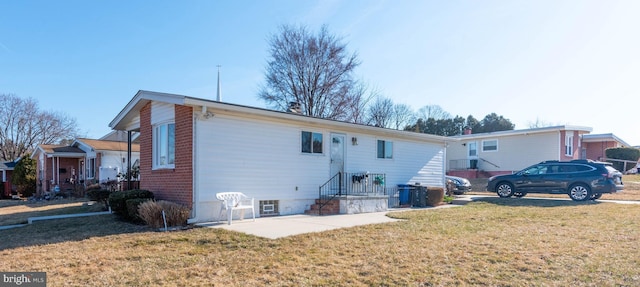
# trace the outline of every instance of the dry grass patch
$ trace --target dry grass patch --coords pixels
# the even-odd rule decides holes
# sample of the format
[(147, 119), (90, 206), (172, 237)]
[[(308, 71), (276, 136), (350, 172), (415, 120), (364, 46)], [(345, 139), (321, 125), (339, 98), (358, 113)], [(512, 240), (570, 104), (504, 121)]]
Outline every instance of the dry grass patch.
[[(0, 270), (13, 270), (46, 271), (50, 285), (97, 286), (388, 286), (634, 286), (640, 285), (640, 252), (636, 247), (640, 232), (640, 205), (623, 205), (603, 203), (576, 203), (571, 201), (508, 199), (491, 198), (456, 208), (399, 212), (390, 215), (407, 220), (391, 223), (370, 225), (270, 240), (220, 229), (199, 228), (176, 232), (149, 232), (134, 225), (108, 220), (112, 216), (98, 216), (73, 223), (68, 221), (54, 229), (60, 235), (74, 233), (73, 240), (29, 244), (23, 247), (5, 247), (1, 253)], [(80, 226), (85, 229), (122, 229), (123, 234), (79, 234)], [(26, 234), (39, 234), (44, 226), (40, 224), (15, 230)], [(6, 236), (9, 231), (0, 231), (0, 238)]]

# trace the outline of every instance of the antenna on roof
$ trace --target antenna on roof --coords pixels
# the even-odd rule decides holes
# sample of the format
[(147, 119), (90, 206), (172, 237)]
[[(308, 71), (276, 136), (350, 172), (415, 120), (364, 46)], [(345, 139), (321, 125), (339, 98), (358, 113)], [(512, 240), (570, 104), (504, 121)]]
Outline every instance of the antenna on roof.
[(221, 102), (221, 95), (220, 78), (220, 69), (221, 65), (217, 65), (218, 69), (217, 78), (217, 96), (216, 100), (219, 102)]

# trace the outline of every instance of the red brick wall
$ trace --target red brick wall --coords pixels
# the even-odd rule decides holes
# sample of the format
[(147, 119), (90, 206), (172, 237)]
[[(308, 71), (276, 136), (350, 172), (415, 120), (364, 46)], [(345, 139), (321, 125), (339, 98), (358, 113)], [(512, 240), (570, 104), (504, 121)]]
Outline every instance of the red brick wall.
[[(562, 161), (566, 161), (576, 159), (580, 159), (581, 148), (578, 144), (580, 139), (579, 134), (577, 131), (561, 131), (560, 134), (560, 160)], [(568, 135), (573, 135), (573, 151), (572, 156), (567, 156), (565, 152), (565, 146), (566, 136)]]
[(153, 170), (152, 165), (152, 160), (153, 128), (151, 124), (151, 104), (148, 104), (140, 110), (140, 175), (141, 177), (140, 188), (153, 192), (157, 200), (166, 200), (192, 207), (193, 181), (193, 111), (191, 107), (175, 105), (175, 169), (165, 169)]
[(603, 142), (597, 142), (583, 143), (583, 148), (586, 148), (586, 151), (587, 159), (598, 160), (602, 158), (606, 157), (605, 151), (607, 148), (611, 148), (616, 147), (616, 142), (612, 141), (607, 141)]

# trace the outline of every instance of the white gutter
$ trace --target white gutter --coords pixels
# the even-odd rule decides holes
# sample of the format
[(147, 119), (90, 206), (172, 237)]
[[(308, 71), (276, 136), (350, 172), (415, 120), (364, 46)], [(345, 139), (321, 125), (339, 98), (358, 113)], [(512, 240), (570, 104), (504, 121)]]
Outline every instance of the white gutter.
[[(199, 202), (199, 195), (197, 182), (197, 171), (199, 167), (200, 160), (197, 156), (197, 146), (198, 148), (197, 134), (198, 116), (194, 112), (193, 116), (192, 147), (192, 202), (192, 216), (194, 217), (188, 219), (187, 222), (189, 224), (197, 223), (198, 221), (197, 203)], [(207, 107), (203, 106), (203, 113), (206, 113), (206, 108)]]

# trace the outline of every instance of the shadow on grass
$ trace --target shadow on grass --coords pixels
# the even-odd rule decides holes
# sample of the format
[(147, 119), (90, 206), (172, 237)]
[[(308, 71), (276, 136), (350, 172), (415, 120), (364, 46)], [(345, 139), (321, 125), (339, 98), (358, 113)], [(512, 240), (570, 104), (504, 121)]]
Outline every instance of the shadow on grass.
[(50, 244), (73, 241), (80, 241), (91, 238), (122, 234), (134, 233), (152, 231), (146, 226), (133, 224), (119, 220), (117, 216), (112, 214), (102, 215), (62, 219), (39, 221), (29, 225), (4, 230), (0, 230), (0, 250), (10, 249), (14, 248)]
[(83, 205), (81, 206), (71, 206), (59, 207), (50, 209), (42, 210), (24, 210), (15, 212), (8, 214), (3, 215), (0, 219), (0, 226), (10, 225), (17, 224), (23, 224), (27, 223), (29, 217), (34, 217), (56, 215), (61, 215), (81, 213), (86, 213), (106, 211), (103, 205)]
[(557, 207), (572, 206), (595, 205), (602, 203), (600, 202), (591, 200), (578, 202), (568, 199), (540, 198), (533, 198), (535, 197), (527, 198), (510, 198), (488, 197), (480, 197), (475, 199), (474, 198), (474, 202), (485, 202), (498, 205), (507, 206), (511, 206), (516, 207), (516, 206), (539, 207)]

